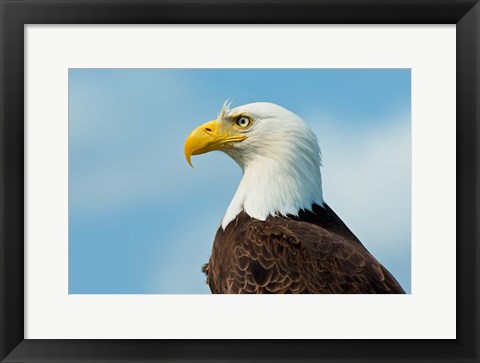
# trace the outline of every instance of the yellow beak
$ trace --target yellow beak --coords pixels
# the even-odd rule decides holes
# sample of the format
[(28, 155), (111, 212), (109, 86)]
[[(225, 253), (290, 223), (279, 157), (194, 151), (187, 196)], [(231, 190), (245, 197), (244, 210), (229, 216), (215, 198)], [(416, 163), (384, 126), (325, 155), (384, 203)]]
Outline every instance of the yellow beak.
[(186, 139), (184, 147), (185, 156), (188, 163), (193, 167), (191, 160), (191, 155), (197, 155), (220, 149), (225, 145), (232, 142), (238, 142), (246, 139), (246, 136), (233, 133), (230, 127), (220, 130), (217, 120), (212, 120), (194, 129)]

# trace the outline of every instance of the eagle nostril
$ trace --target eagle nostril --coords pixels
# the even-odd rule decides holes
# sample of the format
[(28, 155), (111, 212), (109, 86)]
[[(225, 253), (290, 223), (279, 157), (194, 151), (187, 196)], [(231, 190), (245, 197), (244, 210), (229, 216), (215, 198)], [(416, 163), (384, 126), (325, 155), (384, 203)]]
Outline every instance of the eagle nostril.
[(213, 132), (211, 131), (213, 130), (207, 127), (205, 127), (205, 131), (209, 132)]

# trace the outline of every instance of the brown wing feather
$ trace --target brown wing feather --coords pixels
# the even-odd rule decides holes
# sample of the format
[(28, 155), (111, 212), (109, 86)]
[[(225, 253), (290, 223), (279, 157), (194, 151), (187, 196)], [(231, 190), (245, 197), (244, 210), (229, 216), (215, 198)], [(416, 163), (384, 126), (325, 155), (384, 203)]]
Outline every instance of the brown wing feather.
[(220, 228), (217, 233), (209, 263), (203, 267), (207, 277), (207, 281), (213, 293), (405, 293), (397, 281), (365, 248), (327, 206), (326, 211), (332, 219), (322, 218), (323, 226), (313, 221), (276, 217), (261, 221), (249, 218), (245, 213), (241, 213), (224, 231)]

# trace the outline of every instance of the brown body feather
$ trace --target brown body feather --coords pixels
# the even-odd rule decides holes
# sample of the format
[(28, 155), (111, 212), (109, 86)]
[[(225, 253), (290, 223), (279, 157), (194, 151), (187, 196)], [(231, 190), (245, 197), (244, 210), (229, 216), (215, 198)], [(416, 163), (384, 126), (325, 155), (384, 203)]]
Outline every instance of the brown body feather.
[(207, 281), (212, 293), (306, 293), (315, 294), (332, 293), (336, 294), (343, 293), (368, 294), (366, 293), (393, 294), (405, 293), (395, 279), (369, 252), (333, 211), (326, 204), (322, 207), (315, 205), (312, 212), (302, 210), (298, 217), (269, 217), (266, 222), (250, 218), (245, 212), (241, 212), (224, 230), (220, 227), (216, 235), (210, 259), (203, 269), (207, 276)]

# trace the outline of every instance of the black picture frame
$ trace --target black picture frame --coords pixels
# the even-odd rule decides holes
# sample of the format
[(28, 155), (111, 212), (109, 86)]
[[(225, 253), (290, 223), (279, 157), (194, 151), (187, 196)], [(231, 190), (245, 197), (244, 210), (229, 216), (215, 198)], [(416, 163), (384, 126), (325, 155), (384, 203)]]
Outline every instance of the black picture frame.
[[(323, 361), (328, 362), (476, 362), (480, 361), (479, 346), (479, 151), (480, 6), (477, 0), (344, 0), (340, 1), (324, 0), (311, 1), (305, 0), (256, 1), (252, 0), (219, 1), (213, 0), (184, 1), (138, 0), (76, 0), (0, 0), (1, 24), (1, 61), (0, 136), (1, 140), (0, 175), (0, 254), (1, 258), (0, 333), (0, 359), (4, 362), (94, 362), (154, 362), (179, 361), (284, 362)], [(453, 340), (32, 340), (24, 339), (24, 87), (24, 24), (154, 24), (158, 23), (317, 24), (456, 24), (457, 96), (457, 175), (457, 339)], [(260, 328), (254, 320), (251, 329)]]

